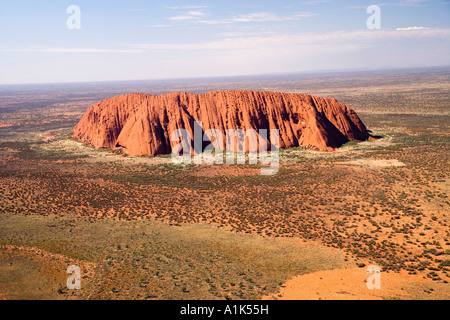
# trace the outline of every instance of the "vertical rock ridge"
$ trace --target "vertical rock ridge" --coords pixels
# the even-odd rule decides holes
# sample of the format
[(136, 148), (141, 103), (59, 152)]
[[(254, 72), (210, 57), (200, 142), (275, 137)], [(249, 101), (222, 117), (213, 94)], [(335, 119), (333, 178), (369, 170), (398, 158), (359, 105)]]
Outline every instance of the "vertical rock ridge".
[(128, 154), (135, 156), (167, 154), (176, 143), (170, 141), (171, 133), (177, 129), (186, 129), (193, 138), (194, 121), (202, 121), (203, 133), (209, 129), (219, 129), (225, 137), (226, 129), (241, 129), (245, 131), (251, 129), (280, 129), (280, 147), (285, 148), (303, 146), (320, 150), (333, 150), (349, 140), (366, 140), (369, 136), (365, 126), (353, 110), (331, 98), (326, 99), (303, 94), (268, 92), (236, 91), (215, 91), (202, 94), (180, 93), (172, 93), (161, 95), (151, 95), (135, 93), (122, 95), (103, 100), (90, 107), (74, 129), (73, 137), (96, 148), (124, 148)]

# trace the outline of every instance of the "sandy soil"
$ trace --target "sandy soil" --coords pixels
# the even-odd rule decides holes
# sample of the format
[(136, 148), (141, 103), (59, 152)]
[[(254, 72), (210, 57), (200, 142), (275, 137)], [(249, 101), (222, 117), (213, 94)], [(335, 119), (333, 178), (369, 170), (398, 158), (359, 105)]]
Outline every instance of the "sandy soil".
[[(325, 271), (321, 271), (296, 277), (286, 282), (282, 287), (278, 295), (264, 297), (264, 299), (293, 300), (371, 300), (394, 299), (450, 299), (450, 284), (439, 284), (424, 278), (419, 275), (410, 275), (404, 271), (400, 273), (391, 273), (380, 272), (381, 289), (368, 289), (367, 284), (367, 280), (372, 274), (367, 272), (367, 266), (362, 268), (340, 269)], [(439, 286), (439, 290), (435, 289)]]
[(344, 162), (339, 162), (343, 164), (365, 166), (373, 169), (377, 168), (392, 167), (397, 167), (406, 165), (402, 162), (395, 159), (381, 160), (369, 159), (357, 159), (353, 160)]
[(88, 156), (84, 161), (95, 163), (112, 163), (119, 162), (125, 164), (137, 165), (142, 164), (150, 165), (171, 163), (171, 157), (122, 157), (118, 154), (112, 153), (106, 150), (102, 151), (96, 150), (75, 140), (67, 139), (58, 140), (52, 141), (51, 138), (48, 144), (40, 146), (41, 149), (45, 151), (57, 151), (80, 156)]
[(223, 165), (212, 165), (214, 166), (201, 167), (193, 174), (196, 176), (208, 177), (221, 176), (238, 176), (255, 175), (259, 175), (261, 172), (261, 170), (257, 168), (244, 168), (235, 166)]
[(83, 282), (88, 283), (87, 279), (91, 277), (94, 264), (81, 261), (58, 254), (51, 253), (41, 249), (29, 247), (6, 245), (0, 246), (0, 300), (57, 299), (71, 299), (71, 295), (63, 296), (58, 292), (58, 288), (65, 288), (66, 282), (68, 276), (66, 270), (69, 265), (78, 265), (83, 271)]

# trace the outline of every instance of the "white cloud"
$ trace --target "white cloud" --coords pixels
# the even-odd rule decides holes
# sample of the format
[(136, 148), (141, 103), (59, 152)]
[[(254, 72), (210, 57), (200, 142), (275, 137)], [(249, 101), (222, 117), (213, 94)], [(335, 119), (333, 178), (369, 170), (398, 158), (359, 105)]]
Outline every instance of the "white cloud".
[(413, 27), (398, 28), (395, 30), (400, 31), (405, 31), (422, 30), (428, 30), (431, 28), (421, 27), (423, 26), (419, 27), (415, 26)]
[(201, 42), (169, 43), (145, 43), (134, 45), (133, 48), (144, 51), (142, 58), (148, 55), (164, 57), (158, 60), (158, 65), (167, 77), (193, 76), (230, 75), (251, 74), (275, 72), (290, 72), (312, 70), (332, 70), (354, 68), (368, 69), (438, 65), (444, 65), (448, 58), (447, 54), (449, 47), (445, 44), (450, 42), (450, 28), (444, 29), (413, 30), (406, 32), (400, 32), (394, 29), (346, 31), (338, 31), (323, 33), (281, 34), (258, 36), (245, 36), (245, 30), (242, 37), (234, 37)]
[(297, 13), (291, 16), (280, 17), (272, 13), (266, 12), (255, 12), (257, 13), (243, 14), (236, 16), (231, 19), (232, 22), (270, 22), (285, 21), (300, 20), (301, 18), (314, 16), (315, 14), (308, 12)]
[(188, 15), (195, 16), (204, 16), (205, 14), (201, 11), (189, 11), (185, 13)]
[(223, 32), (216, 34), (216, 37), (222, 38), (226, 38), (245, 37), (251, 37), (267, 35), (274, 35), (279, 33), (272, 31), (261, 31), (247, 32), (239, 31), (237, 32)]
[[(423, 7), (425, 2), (430, 1), (428, 0), (399, 0), (401, 1), (394, 2), (390, 2), (378, 3), (377, 5), (381, 7)], [(352, 6), (346, 7), (346, 9), (358, 9), (356, 10), (363, 9), (367, 9), (367, 4), (366, 6), (362, 5), (356, 5)]]
[(411, 32), (397, 32), (397, 30), (386, 30), (388, 29), (374, 31), (368, 30), (355, 31), (349, 32), (339, 31), (327, 33), (316, 33), (273, 35), (263, 37), (257, 36), (229, 38), (207, 42), (185, 43), (178, 43), (174, 44), (166, 43), (158, 43), (138, 44), (132, 46), (140, 50), (169, 50), (173, 51), (177, 50), (184, 51), (225, 50), (252, 49), (263, 50), (266, 48), (295, 48), (300, 46), (337, 45), (354, 45), (354, 48), (367, 45), (379, 40), (395, 40), (417, 38), (441, 38), (450, 39), (450, 28), (445, 29), (411, 29)]
[(236, 16), (230, 20), (234, 22), (253, 22), (272, 21), (278, 21), (281, 19), (275, 15), (276, 14), (265, 12), (256, 12), (258, 13), (243, 14)]
[(170, 20), (177, 21), (183, 21), (196, 20), (200, 19), (198, 17), (190, 15), (178, 15), (180, 16), (175, 16), (167, 18)]
[(142, 50), (136, 49), (129, 49), (125, 50), (119, 49), (113, 49), (91, 48), (71, 48), (53, 47), (49, 48), (41, 47), (29, 47), (25, 48), (16, 48), (0, 49), (0, 52), (15, 52), (22, 53), (20, 52), (27, 53), (132, 53), (134, 54), (143, 52)]
[(420, 6), (424, 6), (424, 3), (430, 0), (401, 0), (397, 2), (382, 3), (378, 5), (381, 6), (392, 6), (405, 7)]
[(202, 11), (188, 11), (181, 15), (175, 16), (174, 16), (167, 18), (170, 20), (177, 21), (181, 21), (198, 20), (200, 16), (201, 17), (205, 15)]
[[(22, 48), (0, 48), (0, 52), (47, 53), (116, 53), (137, 54), (149, 50), (191, 51), (218, 50), (222, 51), (231, 50), (238, 50), (255, 49), (261, 51), (265, 49), (282, 48), (288, 49), (290, 48), (322, 46), (349, 45), (355, 48), (366, 45), (378, 40), (391, 40), (427, 38), (437, 38), (450, 40), (450, 28), (442, 29), (433, 29), (422, 27), (409, 27), (405, 28), (398, 28), (394, 30), (379, 30), (375, 31), (365, 30), (347, 32), (345, 31), (338, 31), (326, 33), (284, 34), (277, 34), (267, 33), (267, 36), (256, 35), (255, 33), (232, 33), (228, 34), (229, 38), (205, 42), (185, 43), (145, 43), (128, 45), (133, 49), (82, 48), (47, 47), (33, 46)], [(411, 31), (409, 32), (397, 32), (399, 31)], [(221, 35), (226, 37), (226, 33)]]
[(279, 16), (273, 13), (267, 12), (255, 12), (247, 14), (240, 14), (229, 18), (217, 20), (204, 20), (192, 21), (195, 23), (199, 23), (212, 25), (225, 24), (245, 23), (256, 22), (273, 22), (294, 21), (309, 17), (316, 16), (316, 13), (306, 12), (299, 12), (294, 14), (290, 16)]
[(166, 9), (174, 10), (178, 10), (195, 9), (201, 9), (208, 8), (208, 6), (198, 6), (192, 5), (194, 6), (176, 6), (166, 7)]

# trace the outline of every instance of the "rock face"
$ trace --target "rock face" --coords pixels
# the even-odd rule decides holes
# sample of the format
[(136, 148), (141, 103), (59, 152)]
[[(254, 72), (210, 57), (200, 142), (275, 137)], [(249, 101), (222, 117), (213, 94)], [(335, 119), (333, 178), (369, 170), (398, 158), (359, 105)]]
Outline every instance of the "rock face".
[(178, 141), (171, 141), (171, 135), (174, 130), (185, 129), (193, 138), (195, 121), (201, 121), (203, 133), (211, 128), (220, 130), (225, 138), (227, 129), (255, 129), (257, 133), (261, 129), (279, 129), (279, 148), (303, 146), (320, 150), (333, 150), (349, 140), (365, 140), (369, 137), (365, 126), (354, 111), (333, 99), (326, 99), (303, 94), (243, 91), (215, 91), (202, 94), (174, 93), (160, 95), (126, 94), (103, 100), (90, 107), (74, 129), (73, 137), (96, 148), (123, 148), (130, 155), (135, 156), (169, 154)]

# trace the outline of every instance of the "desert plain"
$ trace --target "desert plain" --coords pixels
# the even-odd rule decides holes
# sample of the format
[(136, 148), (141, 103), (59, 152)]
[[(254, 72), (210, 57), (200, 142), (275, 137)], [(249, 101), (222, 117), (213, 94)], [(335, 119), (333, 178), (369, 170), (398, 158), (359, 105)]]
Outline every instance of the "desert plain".
[[(107, 83), (0, 86), (0, 299), (368, 299), (450, 299), (450, 179), (449, 175), (450, 133), (450, 68), (429, 68), (387, 71), (280, 75), (210, 79), (148, 81)], [(173, 164), (169, 155), (142, 157), (125, 156), (110, 149), (94, 149), (72, 138), (73, 129), (88, 108), (99, 100), (126, 93), (202, 92), (231, 89), (304, 93), (337, 100), (355, 110), (375, 139), (361, 142), (348, 142), (335, 151), (319, 151), (296, 147), (280, 149), (280, 165), (277, 175), (260, 176), (260, 166), (251, 164), (217, 165)], [(75, 264), (81, 269), (81, 290), (67, 289), (67, 268)], [(373, 265), (380, 267), (381, 289), (369, 289), (367, 267)]]

